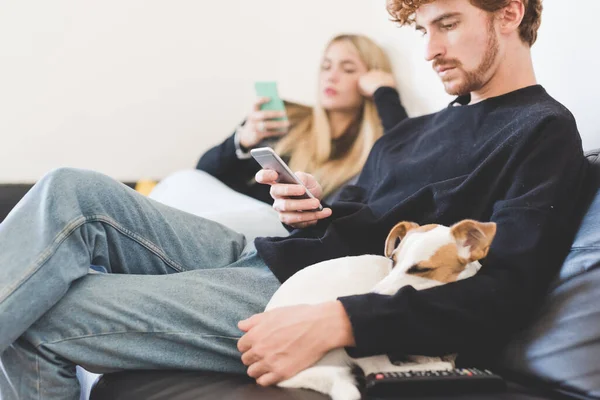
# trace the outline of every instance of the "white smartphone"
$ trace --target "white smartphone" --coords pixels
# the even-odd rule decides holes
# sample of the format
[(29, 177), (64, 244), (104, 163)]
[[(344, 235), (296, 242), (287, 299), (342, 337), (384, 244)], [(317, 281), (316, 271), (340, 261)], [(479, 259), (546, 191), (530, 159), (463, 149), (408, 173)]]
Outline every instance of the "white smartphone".
[[(289, 198), (303, 199), (316, 198), (306, 187), (302, 182), (291, 170), (283, 160), (269, 147), (254, 148), (250, 152), (254, 159), (265, 169), (270, 169), (275, 171), (279, 174), (277, 181), (278, 183), (297, 184), (302, 185), (305, 190), (305, 194), (300, 196), (292, 196)], [(319, 203), (318, 211), (322, 211), (323, 207)]]

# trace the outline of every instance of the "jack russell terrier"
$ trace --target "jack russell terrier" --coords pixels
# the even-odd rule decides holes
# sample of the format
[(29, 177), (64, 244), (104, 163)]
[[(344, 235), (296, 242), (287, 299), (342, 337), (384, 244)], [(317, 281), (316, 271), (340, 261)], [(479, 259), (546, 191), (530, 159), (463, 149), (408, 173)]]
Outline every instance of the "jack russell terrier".
[[(463, 220), (450, 227), (434, 224), (421, 226), (411, 222), (400, 222), (392, 228), (385, 242), (385, 256), (369, 255), (346, 257), (324, 261), (310, 266), (298, 272), (282, 284), (268, 303), (265, 311), (279, 307), (303, 304), (313, 304), (335, 300), (339, 297), (373, 292), (386, 295), (394, 295), (402, 286), (411, 285), (418, 291), (473, 276), (482, 267), (478, 261), (486, 256), (496, 231), (496, 223), (483, 223), (472, 220)], [(279, 383), (280, 387), (311, 389), (328, 395), (334, 400), (359, 400), (361, 395), (355, 375), (362, 369), (363, 376), (375, 372), (399, 372), (429, 370), (448, 370), (454, 368), (455, 355), (440, 357), (411, 356), (400, 365), (392, 364), (386, 355), (382, 355), (355, 359), (348, 356), (344, 349), (335, 349), (326, 354), (320, 361), (289, 379)]]

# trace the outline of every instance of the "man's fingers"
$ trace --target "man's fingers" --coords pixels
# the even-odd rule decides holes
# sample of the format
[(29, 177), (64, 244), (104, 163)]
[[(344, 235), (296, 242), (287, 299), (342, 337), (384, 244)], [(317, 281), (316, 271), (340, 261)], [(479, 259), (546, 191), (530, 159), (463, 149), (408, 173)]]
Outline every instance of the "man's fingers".
[(310, 179), (311, 175), (307, 174), (306, 172), (300, 171), (295, 171), (296, 176), (302, 181), (305, 186), (308, 186), (310, 183)]
[(265, 184), (271, 184), (271, 185), (275, 184), (278, 177), (278, 175), (275, 171), (267, 169), (261, 169), (255, 174), (255, 178), (258, 183)]
[(259, 323), (262, 318), (263, 313), (257, 313), (259, 314), (255, 314), (248, 318), (244, 320), (239, 321), (238, 324), (238, 328), (243, 331), (246, 332), (253, 328), (255, 325)]
[(260, 361), (262, 359), (256, 352), (251, 349), (242, 354), (241, 360), (244, 365), (249, 366)]
[(255, 362), (250, 365), (247, 371), (247, 375), (255, 379), (259, 378), (263, 375), (269, 372), (270, 372), (268, 367), (266, 363), (263, 361), (257, 361), (259, 362)]
[[(273, 205), (274, 209), (279, 212), (290, 212), (295, 213), (301, 211), (304, 213), (308, 212), (312, 212), (318, 209), (320, 201), (316, 199), (302, 199), (298, 200), (282, 198), (275, 198)], [(309, 220), (313, 218), (306, 219), (306, 215), (305, 218), (297, 222)]]
[(297, 225), (306, 224), (306, 226), (312, 225), (319, 220), (329, 217), (331, 214), (331, 209), (326, 208), (322, 211), (312, 212), (303, 211), (305, 212), (279, 212), (279, 218), (282, 223), (296, 227), (303, 227)]
[(269, 372), (269, 373), (264, 374), (259, 378), (257, 380), (257, 384), (261, 386), (268, 386), (273, 385), (283, 380), (285, 378), (284, 377), (277, 373), (273, 372)]
[(317, 220), (313, 220), (315, 221), (304, 222), (293, 224), (287, 224), (297, 229), (302, 229), (306, 228), (310, 226), (316, 225), (318, 222)]
[(245, 334), (238, 340), (237, 345), (238, 351), (239, 351), (244, 354), (242, 356), (251, 349), (252, 345), (252, 341), (250, 337), (248, 335), (250, 334)]
[(294, 184), (281, 184), (277, 185), (272, 185), (270, 192), (272, 197), (280, 197), (299, 196), (305, 194), (306, 191), (302, 185)]

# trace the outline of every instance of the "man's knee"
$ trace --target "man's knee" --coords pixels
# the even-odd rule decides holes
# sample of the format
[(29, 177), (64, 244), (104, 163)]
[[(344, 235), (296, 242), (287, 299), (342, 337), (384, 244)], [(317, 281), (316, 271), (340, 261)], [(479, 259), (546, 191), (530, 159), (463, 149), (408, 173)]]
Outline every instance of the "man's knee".
[(72, 195), (78, 196), (88, 194), (101, 186), (100, 182), (107, 178), (102, 174), (89, 170), (65, 167), (61, 167), (52, 170), (45, 175), (38, 183), (46, 194), (56, 193), (61, 196)]
[(52, 170), (45, 174), (40, 181), (40, 183), (45, 182), (49, 182), (55, 185), (59, 185), (68, 184), (88, 179), (95, 174), (93, 171), (75, 168), (67, 167), (60, 167)]

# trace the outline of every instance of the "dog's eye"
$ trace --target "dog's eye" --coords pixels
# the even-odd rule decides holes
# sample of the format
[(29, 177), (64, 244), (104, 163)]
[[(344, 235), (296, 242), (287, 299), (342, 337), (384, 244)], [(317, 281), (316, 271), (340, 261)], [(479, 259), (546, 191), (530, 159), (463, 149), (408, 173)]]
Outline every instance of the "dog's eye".
[(408, 274), (417, 274), (429, 272), (434, 269), (432, 268), (424, 267), (420, 266), (417, 264), (411, 266), (407, 271)]

